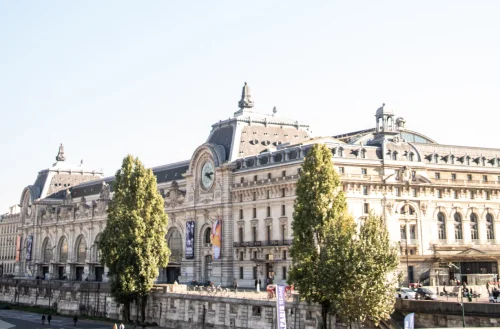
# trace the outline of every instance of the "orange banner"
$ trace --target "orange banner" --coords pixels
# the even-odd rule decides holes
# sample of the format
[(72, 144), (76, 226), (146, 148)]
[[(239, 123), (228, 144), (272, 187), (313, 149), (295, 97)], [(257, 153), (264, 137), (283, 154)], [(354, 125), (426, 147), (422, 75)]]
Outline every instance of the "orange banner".
[(21, 243), (21, 237), (19, 234), (16, 238), (16, 256), (15, 260), (18, 261), (20, 261)]

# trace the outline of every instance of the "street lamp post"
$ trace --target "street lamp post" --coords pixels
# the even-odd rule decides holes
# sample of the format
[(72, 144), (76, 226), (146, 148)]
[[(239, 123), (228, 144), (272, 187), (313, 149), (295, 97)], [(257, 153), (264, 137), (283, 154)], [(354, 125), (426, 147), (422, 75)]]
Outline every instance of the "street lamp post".
[(410, 286), (410, 279), (409, 266), (408, 249), (408, 234), (407, 230), (408, 226), (408, 219), (406, 219), (405, 222), (405, 242), (406, 246), (405, 250), (406, 258), (407, 272), (408, 282), (408, 286)]

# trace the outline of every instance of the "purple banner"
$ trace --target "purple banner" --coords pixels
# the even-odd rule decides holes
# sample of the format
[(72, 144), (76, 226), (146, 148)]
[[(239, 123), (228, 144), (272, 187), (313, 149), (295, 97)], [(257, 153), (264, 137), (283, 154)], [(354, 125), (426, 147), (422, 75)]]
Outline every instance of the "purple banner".
[(285, 304), (286, 300), (285, 295), (285, 285), (279, 284), (276, 287), (276, 303), (277, 329), (286, 329), (286, 311)]

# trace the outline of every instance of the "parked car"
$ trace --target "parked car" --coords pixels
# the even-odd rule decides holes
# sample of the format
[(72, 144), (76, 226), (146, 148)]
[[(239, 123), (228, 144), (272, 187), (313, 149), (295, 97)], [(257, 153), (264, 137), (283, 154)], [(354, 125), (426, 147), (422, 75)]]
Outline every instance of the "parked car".
[(396, 298), (409, 299), (415, 299), (416, 292), (412, 290), (409, 288), (401, 287), (403, 288), (396, 288), (396, 294), (395, 292)]
[(494, 303), (500, 303), (500, 292), (497, 290), (493, 290), (493, 291), (489, 296), (489, 302)]
[(418, 296), (418, 299), (431, 300), (437, 300), (437, 296), (435, 292), (431, 291), (430, 289), (424, 288), (417, 288), (415, 291)]

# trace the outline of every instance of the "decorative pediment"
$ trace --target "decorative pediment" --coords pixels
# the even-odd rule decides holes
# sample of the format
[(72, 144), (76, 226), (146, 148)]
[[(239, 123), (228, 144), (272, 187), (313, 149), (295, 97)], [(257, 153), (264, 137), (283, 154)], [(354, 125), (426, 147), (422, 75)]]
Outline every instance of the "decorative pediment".
[(103, 181), (101, 188), (100, 193), (99, 199), (104, 200), (110, 200), (110, 185)]
[(170, 189), (165, 193), (165, 204), (167, 207), (171, 207), (173, 208), (183, 203), (185, 199), (186, 193), (186, 191), (184, 190), (179, 189), (179, 186), (176, 180), (172, 181)]
[(486, 253), (477, 249), (473, 248), (469, 248), (469, 249), (463, 251), (457, 254), (460, 255), (482, 255), (486, 254)]

